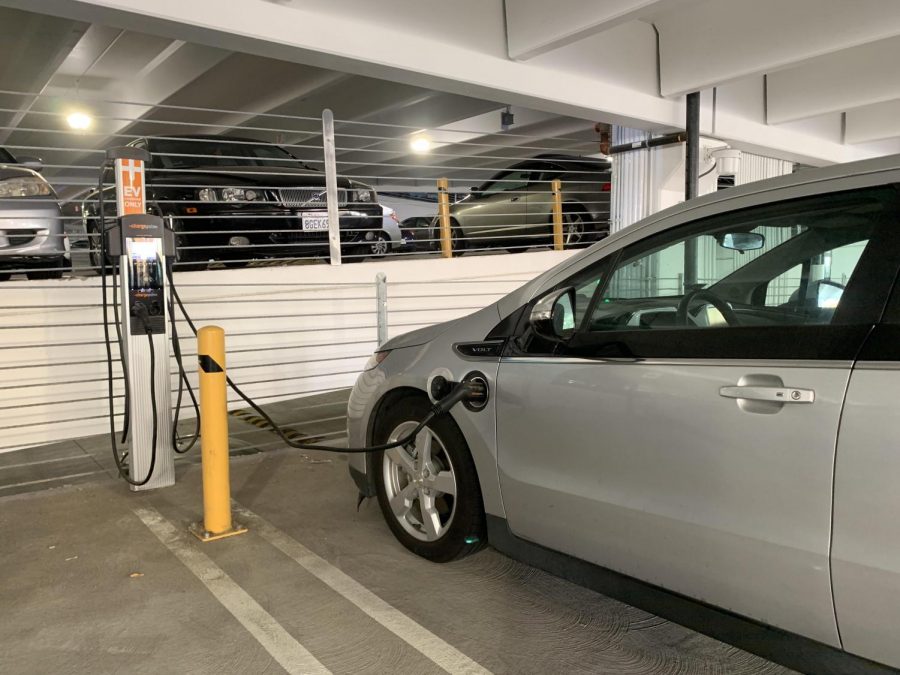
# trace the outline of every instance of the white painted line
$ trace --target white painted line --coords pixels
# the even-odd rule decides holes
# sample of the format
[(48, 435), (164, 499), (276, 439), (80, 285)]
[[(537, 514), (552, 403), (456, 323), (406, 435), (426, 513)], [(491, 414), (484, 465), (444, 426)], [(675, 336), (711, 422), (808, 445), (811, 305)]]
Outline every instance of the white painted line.
[(79, 455), (68, 456), (15, 464), (5, 465), (0, 465), (0, 471), (10, 469), (32, 466), (41, 465), (51, 463), (75, 460), (80, 459), (94, 459), (89, 455), (83, 453)]
[(197, 548), (204, 544), (191, 542), (187, 534), (181, 532), (152, 507), (134, 508), (135, 513), (151, 531), (207, 588), (215, 597), (286, 671), (292, 674), (330, 674), (329, 670), (296, 640), (242, 588), (205, 554)]
[(4, 490), (8, 489), (57, 481), (59, 481), (97, 474), (105, 474), (106, 470), (95, 470), (97, 471), (92, 471), (73, 474), (36, 480), (29, 481), (12, 484), (0, 485), (0, 490)]
[(420, 625), (346, 574), (253, 512), (234, 502), (234, 512), (239, 514), (242, 523), (309, 572), (352, 603), (377, 622), (416, 649), (439, 666), (450, 673), (491, 675), (489, 671), (430, 631)]

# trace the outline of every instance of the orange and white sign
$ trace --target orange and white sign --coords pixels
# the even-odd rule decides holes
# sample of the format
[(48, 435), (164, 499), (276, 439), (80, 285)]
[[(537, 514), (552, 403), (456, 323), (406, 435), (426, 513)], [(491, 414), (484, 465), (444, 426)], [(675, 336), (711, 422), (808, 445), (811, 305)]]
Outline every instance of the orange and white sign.
[(120, 216), (145, 213), (145, 198), (144, 161), (135, 159), (115, 159), (117, 206), (117, 215)]

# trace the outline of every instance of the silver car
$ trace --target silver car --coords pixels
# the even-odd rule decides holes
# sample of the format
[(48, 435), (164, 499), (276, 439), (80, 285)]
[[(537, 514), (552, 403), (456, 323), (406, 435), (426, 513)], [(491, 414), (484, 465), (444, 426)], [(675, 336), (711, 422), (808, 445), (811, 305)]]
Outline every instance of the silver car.
[(51, 186), (35, 169), (40, 169), (40, 161), (35, 158), (23, 157), (18, 160), (4, 148), (0, 148), (0, 281), (8, 280), (13, 271), (25, 271), (29, 279), (61, 278), (67, 252), (67, 242), (56, 194)]
[[(584, 246), (608, 235), (611, 182), (611, 167), (607, 160), (577, 156), (545, 154), (515, 165), (495, 175), (482, 185), (473, 188), (470, 194), (450, 207), (452, 248), (458, 253), (474, 249), (503, 247), (515, 252), (552, 243), (553, 203), (552, 180), (561, 180), (562, 210), (564, 244), (566, 248)], [(439, 249), (439, 218), (432, 221), (431, 239)]]
[[(743, 616), (741, 634), (769, 631), (746, 648), (766, 654), (776, 627), (802, 643), (801, 659), (820, 653), (829, 664), (857, 656), (900, 667), (900, 453), (900, 201), (900, 155), (795, 174), (709, 195), (656, 214), (569, 259), (494, 304), (467, 317), (402, 335), (386, 343), (359, 378), (348, 403), (349, 442), (356, 446), (399, 438), (430, 410), (437, 382), (484, 378), (488, 400), (470, 401), (431, 423), (407, 448), (350, 457), (351, 473), (363, 495), (376, 497), (393, 534), (408, 549), (431, 560), (447, 562), (486, 544), (688, 624), (694, 610), (713, 613), (699, 628), (710, 632)], [(794, 661), (792, 666), (824, 673), (808, 660)], [(692, 612), (671, 609), (687, 602)]]

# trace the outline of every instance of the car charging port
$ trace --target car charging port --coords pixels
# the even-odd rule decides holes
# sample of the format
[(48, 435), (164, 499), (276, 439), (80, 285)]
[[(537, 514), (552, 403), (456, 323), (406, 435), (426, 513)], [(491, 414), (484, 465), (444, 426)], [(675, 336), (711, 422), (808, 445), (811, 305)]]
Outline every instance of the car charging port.
[[(489, 396), (489, 388), (486, 376), (478, 371), (472, 371), (465, 376), (461, 382), (454, 382), (440, 375), (436, 376), (431, 382), (430, 393), (432, 399), (442, 404), (446, 402), (449, 395), (455, 393), (454, 397), (460, 401), (466, 409), (475, 412), (482, 410), (487, 404)], [(464, 387), (458, 387), (461, 383)]]

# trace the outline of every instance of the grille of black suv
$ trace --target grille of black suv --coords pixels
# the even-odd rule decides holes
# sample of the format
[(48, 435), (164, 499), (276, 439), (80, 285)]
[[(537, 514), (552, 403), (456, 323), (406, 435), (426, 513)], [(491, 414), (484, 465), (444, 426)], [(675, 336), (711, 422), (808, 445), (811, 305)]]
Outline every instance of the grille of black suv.
[(34, 229), (15, 229), (17, 230), (6, 231), (0, 230), (0, 242), (6, 241), (5, 247), (21, 247), (29, 244), (35, 239), (38, 234), (38, 230)]
[[(315, 208), (323, 208), (327, 207), (325, 190), (320, 188), (288, 188), (279, 190), (279, 200), (285, 207), (294, 208), (302, 208), (306, 207)], [(347, 190), (343, 189), (338, 189), (338, 203), (341, 208), (347, 205)]]

